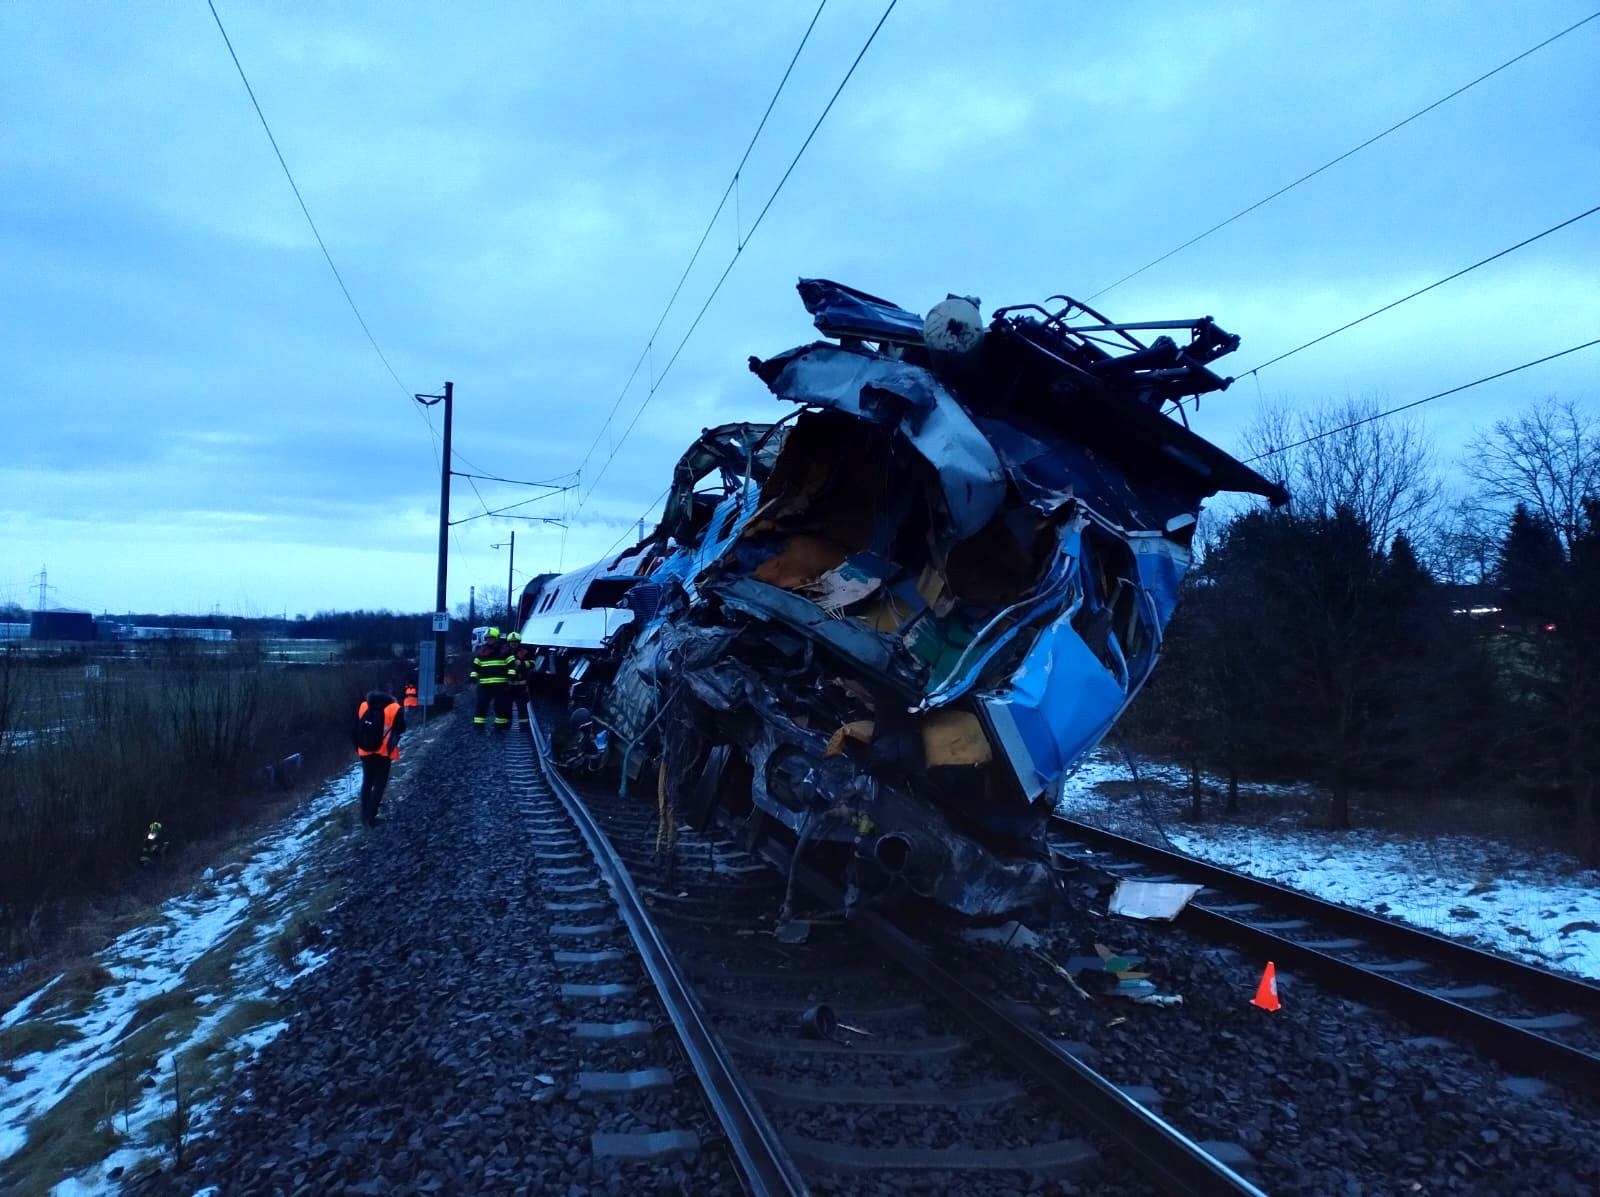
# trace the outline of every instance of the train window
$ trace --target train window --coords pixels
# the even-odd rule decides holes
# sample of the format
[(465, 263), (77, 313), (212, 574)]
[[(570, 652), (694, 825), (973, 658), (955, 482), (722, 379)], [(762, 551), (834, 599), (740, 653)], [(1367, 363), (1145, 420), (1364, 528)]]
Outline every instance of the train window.
[(644, 578), (640, 575), (624, 575), (619, 577), (600, 578), (590, 583), (586, 591), (581, 605), (583, 609), (610, 608), (618, 607), (624, 595)]
[(565, 620), (561, 621), (558, 621), (552, 634), (557, 635), (560, 633)]

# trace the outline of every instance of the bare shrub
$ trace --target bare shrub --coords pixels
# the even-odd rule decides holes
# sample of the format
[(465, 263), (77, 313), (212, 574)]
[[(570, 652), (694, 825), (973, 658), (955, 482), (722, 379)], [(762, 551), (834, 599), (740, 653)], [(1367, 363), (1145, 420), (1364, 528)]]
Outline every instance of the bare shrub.
[[(164, 648), (149, 659), (106, 661), (99, 680), (86, 679), (80, 663), (29, 667), (27, 715), (8, 737), (0, 736), (0, 806), (7, 814), (0, 826), (0, 962), (16, 958), (52, 927), (40, 913), (70, 901), (113, 891), (137, 871), (146, 828), (157, 820), (174, 846), (206, 838), (248, 819), (259, 805), (262, 769), (294, 751), (305, 754), (309, 763), (331, 764), (348, 752), (348, 725), (368, 674), (360, 665), (284, 668), (267, 666), (249, 649), (218, 656), (179, 646)], [(8, 684), (4, 665), (0, 663), (0, 707)]]

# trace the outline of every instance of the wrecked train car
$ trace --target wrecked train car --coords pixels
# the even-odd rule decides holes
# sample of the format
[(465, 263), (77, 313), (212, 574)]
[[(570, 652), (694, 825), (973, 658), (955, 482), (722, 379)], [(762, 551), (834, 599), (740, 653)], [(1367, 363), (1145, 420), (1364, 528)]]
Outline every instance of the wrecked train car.
[(1120, 326), (1062, 296), (1055, 311), (1034, 305), (998, 309), (985, 327), (975, 301), (951, 297), (925, 318), (837, 283), (803, 279), (799, 293), (825, 339), (749, 365), (792, 411), (777, 422), (708, 429), (678, 462), (662, 522), (647, 539), (604, 562), (529, 586), (522, 599), (523, 633), (546, 671), (572, 683), (572, 699), (609, 728), (612, 753), (630, 779), (646, 771), (681, 815), (701, 824), (717, 810), (789, 837), (848, 880), (852, 894), (908, 890), (965, 915), (994, 915), (1039, 903), (1053, 891), (1042, 830), (1062, 777), (1107, 732), (1150, 674), (1177, 596), (1202, 500), (1226, 490), (1284, 500), (1282, 490), (1190, 430), (1180, 400), (1229, 385), (1208, 367), (1239, 344), (1210, 319)]

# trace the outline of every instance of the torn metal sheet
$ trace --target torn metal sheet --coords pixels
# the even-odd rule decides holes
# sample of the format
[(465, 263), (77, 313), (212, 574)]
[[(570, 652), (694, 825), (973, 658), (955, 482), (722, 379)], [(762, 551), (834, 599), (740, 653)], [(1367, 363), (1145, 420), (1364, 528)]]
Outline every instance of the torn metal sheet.
[(1150, 882), (1123, 880), (1118, 882), (1108, 905), (1108, 913), (1138, 920), (1172, 921), (1203, 887), (1198, 884)]
[(968, 537), (983, 527), (1000, 507), (1006, 480), (996, 451), (949, 391), (926, 369), (825, 343), (818, 343), (751, 366), (779, 398), (839, 410), (860, 419), (896, 427), (936, 472), (950, 524), (957, 537)]
[(521, 630), (544, 674), (610, 729), (611, 762), (626, 783), (655, 778), (664, 811), (698, 824), (725, 815), (748, 837), (783, 836), (810, 865), (835, 874), (853, 901), (911, 895), (970, 916), (998, 916), (1038, 907), (1054, 894), (1056, 880), (1043, 832), (1058, 782), (1111, 727), (1153, 670), (1184, 574), (1201, 503), (1224, 489), (1284, 500), (1283, 491), (1199, 436), (1170, 404), (1229, 385), (1210, 365), (1238, 344), (1209, 318), (1119, 326), (1071, 299), (995, 310), (985, 325), (978, 300), (949, 296), (923, 316), (840, 283), (802, 279), (799, 293), (825, 339), (749, 363), (789, 412), (776, 422), (729, 424), (703, 431), (676, 464), (662, 522), (636, 544), (580, 570), (536, 579), (521, 596)]

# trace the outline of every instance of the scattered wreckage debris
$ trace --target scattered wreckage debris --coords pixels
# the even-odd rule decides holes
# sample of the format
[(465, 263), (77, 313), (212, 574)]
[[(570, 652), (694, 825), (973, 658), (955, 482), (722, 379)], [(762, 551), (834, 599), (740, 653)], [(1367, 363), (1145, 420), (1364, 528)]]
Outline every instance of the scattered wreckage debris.
[(1108, 903), (1108, 913), (1137, 920), (1172, 921), (1204, 886), (1190, 883), (1172, 883), (1119, 880)]
[[(963, 915), (991, 917), (1045, 905), (1057, 890), (1043, 829), (1063, 776), (1112, 726), (1153, 669), (1204, 499), (1228, 490), (1284, 501), (1283, 490), (1191, 431), (1181, 402), (1228, 386), (1209, 366), (1239, 343), (1209, 319), (1117, 325), (1071, 298), (998, 309), (985, 325), (977, 301), (951, 296), (925, 318), (835, 282), (802, 279), (799, 295), (826, 339), (750, 362), (751, 371), (793, 410), (775, 423), (733, 423), (705, 430), (678, 461), (660, 525), (636, 545), (579, 571), (533, 579), (521, 597), (520, 624), (539, 671), (568, 688), (570, 702), (610, 738), (602, 754), (627, 786), (656, 784), (665, 809), (701, 828), (717, 813), (743, 822), (751, 841), (778, 834), (845, 883), (848, 901), (913, 894)], [(573, 751), (588, 764), (597, 759), (592, 732)]]
[(1100, 943), (1095, 943), (1095, 956), (1079, 956), (1071, 958), (1064, 967), (1053, 965), (1081, 995), (1119, 998), (1150, 1006), (1174, 1006), (1183, 1004), (1183, 995), (1161, 993), (1150, 979), (1151, 973), (1142, 967), (1144, 962), (1139, 958), (1122, 954)]
[(1042, 942), (1038, 933), (1013, 919), (997, 926), (971, 927), (962, 932), (962, 939), (969, 942), (995, 944), (1002, 947), (1028, 951), (1038, 951)]

